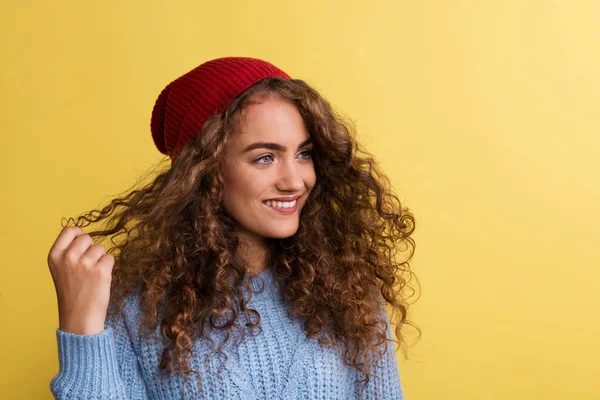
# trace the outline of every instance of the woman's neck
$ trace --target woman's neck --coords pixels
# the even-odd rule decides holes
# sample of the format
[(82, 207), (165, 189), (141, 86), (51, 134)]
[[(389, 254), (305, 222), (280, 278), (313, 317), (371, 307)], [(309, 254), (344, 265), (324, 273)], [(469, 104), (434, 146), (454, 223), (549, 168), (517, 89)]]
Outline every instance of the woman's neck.
[(239, 232), (239, 244), (237, 254), (239, 256), (246, 266), (248, 276), (249, 275), (255, 275), (267, 269), (269, 257), (269, 246), (266, 238), (261, 238), (245, 233)]

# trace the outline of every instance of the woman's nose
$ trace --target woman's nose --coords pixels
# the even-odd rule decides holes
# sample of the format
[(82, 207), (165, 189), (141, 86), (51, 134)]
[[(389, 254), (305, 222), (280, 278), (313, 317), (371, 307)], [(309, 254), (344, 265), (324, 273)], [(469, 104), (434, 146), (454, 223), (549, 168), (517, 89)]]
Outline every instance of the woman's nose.
[(299, 167), (295, 161), (288, 161), (284, 163), (283, 162), (281, 168), (277, 186), (279, 190), (286, 191), (297, 191), (303, 189), (304, 183)]

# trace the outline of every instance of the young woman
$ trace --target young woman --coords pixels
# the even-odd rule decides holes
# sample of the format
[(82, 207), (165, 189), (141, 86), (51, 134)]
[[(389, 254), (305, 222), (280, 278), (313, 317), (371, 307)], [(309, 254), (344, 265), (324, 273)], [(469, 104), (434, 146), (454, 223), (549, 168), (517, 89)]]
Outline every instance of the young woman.
[[(208, 61), (170, 83), (160, 94), (152, 112), (151, 129), (154, 143), (171, 163), (148, 184), (111, 201), (110, 205), (78, 217), (75, 226), (65, 226), (48, 253), (48, 263), (57, 292), (60, 325), (57, 330), (60, 370), (49, 386), (57, 399), (403, 399), (394, 343), (404, 344), (402, 327), (407, 324), (410, 261), (414, 248), (414, 218), (401, 204), (371, 157), (358, 147), (351, 124), (344, 121), (314, 89), (264, 60), (244, 57), (228, 57)], [(386, 306), (399, 316), (393, 337)], [(81, 227), (102, 221), (103, 228), (86, 234)], [(110, 238), (112, 246), (107, 250), (92, 237)], [(404, 261), (397, 260), (400, 251), (408, 253)]]

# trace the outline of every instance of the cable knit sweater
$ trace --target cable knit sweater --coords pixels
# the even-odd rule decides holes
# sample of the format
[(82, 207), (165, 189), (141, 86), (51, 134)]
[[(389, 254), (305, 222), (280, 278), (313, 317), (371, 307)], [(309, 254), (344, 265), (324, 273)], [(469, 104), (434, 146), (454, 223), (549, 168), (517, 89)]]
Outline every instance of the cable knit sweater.
[[(222, 349), (228, 359), (220, 369), (223, 357), (211, 351), (210, 343), (204, 338), (194, 341), (191, 368), (199, 372), (202, 381), (193, 373), (185, 383), (184, 376), (171, 376), (159, 375), (159, 362), (164, 340), (143, 338), (138, 330), (137, 319), (140, 315), (135, 296), (128, 297), (124, 304), (124, 315), (107, 317), (104, 331), (95, 335), (78, 335), (56, 329), (60, 370), (49, 384), (56, 399), (166, 399), (234, 399), (247, 400), (338, 399), (342, 400), (357, 399), (360, 385), (355, 382), (363, 376), (343, 363), (339, 349), (322, 347), (316, 340), (306, 338), (302, 322), (290, 314), (290, 305), (280, 296), (277, 283), (271, 271), (267, 270), (249, 279), (254, 292), (248, 306), (260, 312), (262, 331), (256, 336), (245, 335), (238, 347), (229, 339)], [(393, 342), (388, 342), (388, 350), (375, 372), (380, 377), (371, 379), (364, 392), (365, 399), (402, 400), (403, 395)], [(223, 338), (214, 331), (215, 345)], [(388, 323), (387, 337), (391, 339), (391, 329)]]

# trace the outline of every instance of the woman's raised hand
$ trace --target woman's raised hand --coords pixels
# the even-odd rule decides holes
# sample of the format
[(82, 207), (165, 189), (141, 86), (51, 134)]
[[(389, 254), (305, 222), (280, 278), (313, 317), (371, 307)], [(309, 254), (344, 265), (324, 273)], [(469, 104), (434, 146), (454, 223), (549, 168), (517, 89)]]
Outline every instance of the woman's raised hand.
[(104, 246), (100, 244), (94, 244), (92, 238), (79, 227), (68, 227), (63, 228), (49, 251), (47, 260), (57, 294), (59, 313), (59, 330), (76, 334), (94, 335), (103, 331), (110, 297), (110, 290), (114, 257), (106, 252)]

